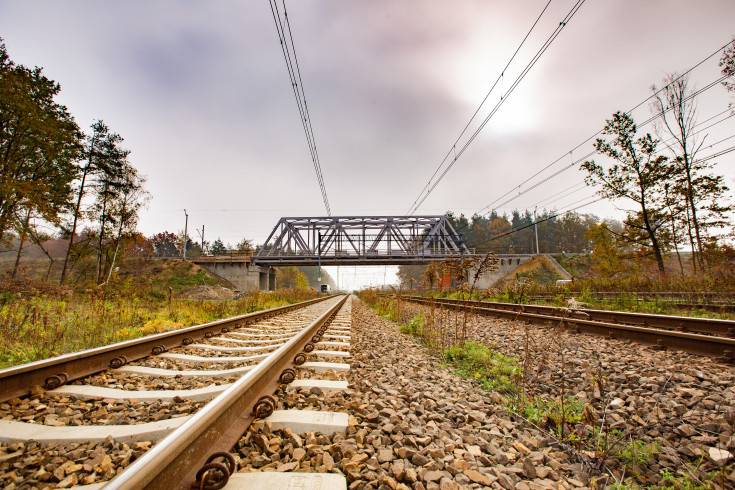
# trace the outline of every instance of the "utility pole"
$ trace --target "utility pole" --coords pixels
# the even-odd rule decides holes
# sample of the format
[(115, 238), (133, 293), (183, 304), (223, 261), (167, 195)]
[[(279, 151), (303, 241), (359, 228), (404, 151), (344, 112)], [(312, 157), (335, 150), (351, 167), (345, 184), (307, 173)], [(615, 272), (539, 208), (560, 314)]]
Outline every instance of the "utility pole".
[(534, 209), (534, 226), (536, 245), (536, 253), (538, 256), (539, 252), (538, 231), (537, 228), (537, 220), (536, 216), (537, 208), (536, 206)]
[[(205, 255), (204, 242), (204, 224), (202, 227), (202, 230), (200, 234), (201, 240), (201, 251), (202, 255)], [(199, 230), (196, 231), (199, 233)]]
[(183, 256), (183, 260), (186, 260), (186, 253), (188, 237), (188, 214), (186, 210), (187, 209), (184, 209), (185, 215), (185, 231), (184, 235)]
[(321, 248), (322, 234), (318, 232), (318, 293), (321, 294), (322, 290), (321, 286), (322, 282), (321, 261)]

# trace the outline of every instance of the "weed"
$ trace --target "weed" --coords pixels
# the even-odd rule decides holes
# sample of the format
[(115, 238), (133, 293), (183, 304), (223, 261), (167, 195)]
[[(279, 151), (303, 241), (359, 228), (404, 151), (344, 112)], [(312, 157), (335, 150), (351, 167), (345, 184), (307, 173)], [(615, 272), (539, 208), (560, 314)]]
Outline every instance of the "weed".
[(67, 353), (193, 325), (309, 299), (314, 295), (287, 289), (270, 293), (256, 292), (244, 295), (240, 300), (223, 302), (179, 301), (170, 304), (166, 301), (156, 301), (149, 297), (144, 300), (136, 297), (101, 299), (94, 295), (78, 294), (66, 299), (45, 296), (17, 297), (0, 305), (0, 368), (8, 367)]
[(656, 444), (647, 443), (639, 440), (635, 440), (616, 450), (616, 454), (626, 468), (634, 465), (643, 466), (647, 466), (651, 460), (654, 453), (658, 452), (659, 448)]
[(699, 481), (695, 482), (688, 476), (679, 476), (667, 469), (662, 469), (660, 472), (662, 479), (658, 488), (684, 490), (706, 490), (712, 487), (708, 484), (705, 484)]
[(568, 395), (564, 401), (564, 407), (563, 411), (561, 398), (550, 400), (539, 396), (529, 397), (523, 395), (507, 400), (508, 407), (513, 411), (521, 414), (530, 422), (538, 426), (545, 427), (560, 427), (563, 415), (566, 424), (573, 424), (579, 422), (585, 407), (585, 403), (574, 397)]
[(402, 333), (411, 335), (416, 336), (421, 336), (423, 328), (423, 320), (424, 322), (423, 314), (418, 314), (411, 319), (408, 323), (404, 324), (399, 327), (399, 331)]
[(624, 483), (617, 483), (612, 485), (611, 488), (614, 490), (638, 490), (644, 488), (639, 485), (639, 484), (632, 482), (628, 482)]
[(444, 351), (444, 358), (456, 366), (458, 375), (465, 377), (472, 377), (480, 381), (484, 390), (491, 391), (496, 391), (504, 393), (516, 393), (519, 389), (519, 383), (522, 371), (516, 358), (504, 355), (476, 342), (468, 342), (462, 345), (451, 346)]

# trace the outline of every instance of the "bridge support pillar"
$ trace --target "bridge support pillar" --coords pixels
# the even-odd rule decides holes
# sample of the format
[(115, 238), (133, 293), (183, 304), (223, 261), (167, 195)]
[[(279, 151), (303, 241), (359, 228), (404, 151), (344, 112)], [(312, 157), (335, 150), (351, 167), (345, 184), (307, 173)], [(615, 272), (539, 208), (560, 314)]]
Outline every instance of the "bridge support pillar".
[(230, 282), (240, 291), (250, 291), (257, 290), (268, 291), (275, 290), (276, 284), (276, 273), (274, 267), (266, 266), (256, 266), (251, 263), (242, 261), (234, 262), (205, 262), (196, 261), (197, 264), (215, 274)]
[[(519, 254), (515, 255), (498, 255), (497, 257), (498, 261), (496, 270), (488, 271), (481, 274), (476, 285), (477, 289), (484, 289), (492, 287), (498, 281), (516, 269), (530, 260), (534, 255), (530, 254), (526, 255)], [(470, 272), (470, 276), (474, 275)]]

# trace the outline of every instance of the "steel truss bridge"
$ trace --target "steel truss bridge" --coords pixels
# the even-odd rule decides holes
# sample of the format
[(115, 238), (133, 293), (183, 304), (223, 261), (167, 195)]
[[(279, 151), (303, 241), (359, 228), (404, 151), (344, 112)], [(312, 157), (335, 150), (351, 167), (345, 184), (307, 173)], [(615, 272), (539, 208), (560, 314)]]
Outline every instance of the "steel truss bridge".
[(440, 216), (384, 216), (296, 217), (286, 217), (280, 219), (263, 246), (253, 258), (253, 264), (264, 266), (316, 265), (383, 265), (418, 264), (472, 254), (446, 217)]

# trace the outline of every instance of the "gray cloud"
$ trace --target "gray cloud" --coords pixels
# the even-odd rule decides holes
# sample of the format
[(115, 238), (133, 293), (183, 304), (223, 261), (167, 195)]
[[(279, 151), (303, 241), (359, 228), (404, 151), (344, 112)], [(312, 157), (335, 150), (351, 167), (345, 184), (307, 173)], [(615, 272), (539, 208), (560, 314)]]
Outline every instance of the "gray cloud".
[[(281, 215), (323, 214), (323, 208), (267, 2), (28, 2), (10, 0), (0, 3), (0, 31), (14, 60), (41, 67), (62, 85), (62, 98), (83, 127), (100, 117), (125, 138), (134, 164), (147, 174), (154, 199), (140, 226), (145, 234), (183, 228), (183, 207), (191, 210), (190, 224), (232, 243), (247, 235), (261, 242)], [(425, 1), (383, 2), (329, 1), (287, 2), (329, 197), (335, 214), (403, 213), (418, 194), (546, 2)], [(426, 213), (461, 208), (470, 215), (594, 133), (615, 110), (630, 108), (646, 96), (650, 85), (659, 81), (667, 71), (684, 70), (734, 34), (735, 3), (728, 0), (697, 2), (659, 0), (606, 2), (588, 1), (419, 211)], [(574, 2), (554, 2), (504, 78), (505, 88)], [(528, 206), (582, 178), (574, 169), (505, 208)], [(729, 97), (718, 87), (699, 100), (702, 118), (724, 109)], [(715, 60), (692, 75), (699, 87), (718, 74)], [(734, 158), (721, 158), (721, 174), (735, 175)], [(617, 212), (607, 203), (589, 209), (602, 215)], [(636, 118), (648, 117), (647, 107), (635, 113)], [(732, 123), (717, 130), (732, 135)]]

